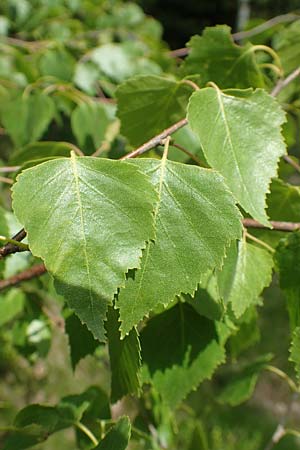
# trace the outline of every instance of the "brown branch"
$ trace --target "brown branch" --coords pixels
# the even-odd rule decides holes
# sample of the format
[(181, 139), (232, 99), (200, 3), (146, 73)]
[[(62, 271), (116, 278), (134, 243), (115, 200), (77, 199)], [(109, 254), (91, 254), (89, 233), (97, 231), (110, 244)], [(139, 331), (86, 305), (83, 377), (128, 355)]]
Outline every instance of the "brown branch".
[(151, 139), (135, 150), (119, 159), (121, 160), (125, 160), (127, 159), (136, 157), (149, 150), (161, 144), (163, 140), (181, 128), (185, 126), (188, 122), (186, 118), (184, 118), (163, 131), (159, 134)]
[(171, 141), (170, 146), (174, 147), (178, 149), (184, 153), (198, 165), (202, 167), (207, 167), (207, 164), (199, 159), (194, 154), (189, 151), (184, 147), (179, 144), (176, 143)]
[(297, 78), (300, 74), (300, 67), (299, 67), (292, 72), (284, 79), (280, 79), (273, 89), (271, 93), (271, 95), (275, 97), (276, 96), (289, 84)]
[[(16, 245), (15, 245), (11, 243), (7, 243), (2, 247), (0, 249), (0, 259), (1, 259), (8, 255), (19, 252), (25, 251), (25, 250)], [(12, 239), (13, 239), (20, 242), (26, 237), (26, 231), (23, 229), (22, 228), (19, 232), (14, 235)]]
[(277, 231), (292, 232), (300, 229), (300, 222), (296, 222), (274, 221), (270, 221), (270, 225), (271, 224), (273, 228), (269, 228), (266, 226), (253, 219), (247, 218), (243, 219), (243, 223), (244, 227), (249, 228), (253, 228), (270, 230), (270, 231), (274, 230)]
[(1, 291), (9, 287), (15, 286), (16, 285), (24, 281), (26, 281), (39, 276), (45, 273), (46, 269), (43, 263), (36, 265), (20, 273), (6, 279), (2, 280), (0, 280), (0, 291)]

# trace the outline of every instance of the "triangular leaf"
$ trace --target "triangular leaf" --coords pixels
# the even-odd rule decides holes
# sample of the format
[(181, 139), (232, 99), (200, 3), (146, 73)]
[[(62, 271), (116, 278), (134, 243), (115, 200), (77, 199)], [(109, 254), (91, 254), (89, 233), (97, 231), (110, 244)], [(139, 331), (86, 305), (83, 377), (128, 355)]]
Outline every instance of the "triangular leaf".
[(140, 386), (139, 377), (138, 377), (141, 364), (140, 345), (138, 335), (136, 330), (132, 329), (128, 336), (126, 336), (122, 341), (119, 329), (120, 325), (119, 318), (119, 312), (112, 307), (108, 307), (106, 328), (108, 340), (111, 374), (111, 399), (113, 403), (128, 394), (137, 394)]
[(181, 401), (205, 379), (211, 377), (217, 366), (224, 362), (225, 354), (223, 347), (219, 344), (214, 322), (209, 320), (202, 316), (198, 315), (189, 304), (179, 304), (151, 319), (141, 333), (141, 341), (143, 360), (148, 372), (145, 381), (151, 381), (156, 390), (160, 393), (163, 399), (173, 408)]
[(156, 230), (156, 236), (155, 243), (149, 243), (143, 255), (141, 266), (141, 270), (136, 271), (133, 278), (129, 278), (126, 282), (125, 288), (120, 291), (118, 304), (122, 323), (121, 330), (124, 335), (159, 303), (166, 305), (181, 293), (193, 293), (200, 281), (201, 275), (209, 269), (221, 265), (225, 250), (230, 241), (239, 237), (241, 233), (240, 215), (234, 204), (233, 198), (224, 185), (223, 180), (216, 172), (189, 165), (163, 160), (140, 159), (131, 162), (152, 177), (152, 181), (159, 193), (159, 200), (156, 206), (154, 217)]
[(131, 427), (129, 418), (126, 416), (120, 418), (116, 424), (111, 428), (100, 443), (96, 446), (94, 450), (126, 450), (128, 445), (131, 433)]
[(118, 102), (118, 109), (117, 114), (121, 122), (121, 133), (126, 136), (131, 144), (137, 146), (143, 143), (177, 121), (185, 117), (188, 100), (192, 92), (191, 87), (185, 84), (161, 77), (148, 75), (135, 77), (127, 81), (118, 87), (116, 94)]
[(231, 93), (223, 93), (217, 87), (213, 88), (209, 87), (196, 92), (191, 97), (188, 110), (188, 119), (192, 128), (199, 137), (206, 158), (209, 164), (224, 176), (229, 187), (242, 207), (256, 219), (267, 226), (268, 220), (265, 210), (265, 198), (272, 178), (276, 175), (278, 160), (285, 152), (285, 145), (280, 132), (280, 127), (285, 120), (285, 115), (277, 102), (263, 90), (231, 91)]
[(28, 97), (20, 97), (11, 99), (1, 107), (1, 115), (3, 124), (16, 146), (22, 146), (31, 142), (36, 141), (42, 136), (53, 117), (55, 112), (55, 108), (53, 100), (48, 96), (40, 92), (36, 92)]
[(222, 26), (210, 27), (205, 29), (202, 36), (193, 36), (191, 40), (188, 44), (190, 51), (183, 66), (183, 70), (185, 74), (200, 74), (203, 87), (208, 81), (213, 81), (223, 88), (235, 88), (264, 87), (264, 83), (262, 74), (255, 59), (254, 47), (249, 43), (242, 47), (234, 43), (230, 33), (230, 27), (223, 25)]
[(258, 297), (264, 288), (270, 284), (272, 279), (272, 273), (273, 259), (268, 251), (248, 243), (243, 239), (237, 243), (232, 244), (227, 253), (222, 270), (217, 276), (220, 294), (226, 303), (230, 302), (233, 312), (237, 318), (241, 316), (247, 308), (256, 303)]
[(153, 206), (156, 196), (153, 188), (146, 176), (138, 171), (136, 166), (124, 162), (85, 157), (76, 158), (73, 153), (71, 158), (63, 158), (46, 162), (25, 171), (20, 175), (13, 189), (13, 205), (16, 215), (27, 231), (30, 248), (34, 255), (42, 258), (48, 270), (55, 278), (57, 291), (68, 300), (70, 306), (100, 341), (105, 339), (103, 321), (106, 315), (107, 303), (111, 301), (118, 288), (124, 284), (125, 272), (140, 265), (139, 259), (146, 240), (152, 236)]

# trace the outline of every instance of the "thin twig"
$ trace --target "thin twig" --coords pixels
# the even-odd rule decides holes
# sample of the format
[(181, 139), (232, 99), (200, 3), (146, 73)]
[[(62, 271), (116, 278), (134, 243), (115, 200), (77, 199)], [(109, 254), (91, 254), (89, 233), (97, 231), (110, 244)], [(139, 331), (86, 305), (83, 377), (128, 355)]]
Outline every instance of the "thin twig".
[(18, 171), (21, 167), (22, 166), (3, 166), (5, 167), (0, 167), (0, 172), (7, 173)]
[(16, 285), (24, 281), (26, 281), (34, 278), (40, 276), (46, 272), (46, 269), (43, 263), (36, 265), (20, 273), (6, 279), (2, 280), (0, 280), (0, 291), (1, 291), (9, 287), (15, 286)]
[(179, 82), (182, 84), (186, 84), (193, 88), (196, 91), (200, 90), (200, 88), (196, 83), (191, 80), (187, 79), (184, 79)]
[(0, 182), (1, 182), (12, 185), (14, 182), (12, 179), (5, 177), (0, 176)]
[(300, 74), (300, 67), (299, 67), (292, 72), (284, 79), (280, 79), (271, 92), (271, 95), (275, 97), (276, 96), (289, 84), (297, 78)]
[(274, 221), (270, 221), (271, 226), (272, 224), (272, 229), (271, 229), (257, 221), (253, 219), (248, 218), (244, 219), (243, 218), (243, 223), (244, 227), (249, 228), (266, 229), (272, 231), (272, 230), (279, 231), (291, 232), (300, 229), (300, 222), (296, 222)]
[(300, 173), (300, 165), (296, 162), (289, 156), (288, 155), (284, 155), (283, 158), (286, 162), (290, 165), (299, 173)]
[(202, 167), (207, 167), (206, 163), (197, 158), (195, 155), (179, 144), (176, 143), (171, 141), (170, 145), (178, 149), (184, 153), (188, 156), (193, 160), (197, 163), (196, 164)]
[(300, 15), (295, 14), (291, 13), (287, 13), (289, 14), (280, 15), (270, 19), (267, 21), (249, 30), (238, 32), (233, 34), (232, 36), (235, 41), (238, 41), (247, 38), (255, 36), (281, 23), (291, 22), (300, 18)]
[(134, 158), (155, 147), (161, 144), (163, 140), (181, 128), (185, 126), (188, 122), (186, 118), (184, 118), (163, 131), (159, 134), (152, 138), (141, 146), (137, 148), (137, 149), (119, 159), (121, 160), (125, 160), (130, 158)]

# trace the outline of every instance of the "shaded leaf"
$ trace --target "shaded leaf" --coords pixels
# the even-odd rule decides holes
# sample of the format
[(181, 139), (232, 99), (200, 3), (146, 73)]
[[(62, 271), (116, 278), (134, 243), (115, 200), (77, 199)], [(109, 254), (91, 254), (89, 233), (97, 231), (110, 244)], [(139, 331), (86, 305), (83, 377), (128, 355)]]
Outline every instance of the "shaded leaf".
[(263, 76), (256, 62), (254, 50), (256, 48), (249, 43), (244, 46), (240, 46), (234, 43), (230, 32), (231, 28), (225, 25), (205, 28), (202, 36), (193, 36), (188, 45), (190, 51), (183, 66), (183, 72), (188, 75), (191, 74), (200, 74), (203, 87), (208, 81), (213, 81), (223, 88), (233, 88), (264, 87), (264, 83)]
[(139, 372), (141, 364), (140, 345), (138, 335), (136, 329), (132, 329), (128, 335), (122, 340), (119, 328), (121, 324), (119, 321), (119, 312), (112, 307), (108, 307), (106, 327), (110, 360), (111, 378), (111, 400), (114, 403), (125, 395), (130, 394), (138, 394), (140, 386), (139, 377)]
[(131, 427), (129, 418), (126, 416), (120, 418), (117, 422), (108, 432), (101, 441), (95, 448), (95, 450), (126, 450), (128, 445), (131, 433)]
[(196, 289), (202, 274), (211, 268), (221, 265), (226, 248), (230, 241), (239, 237), (241, 232), (240, 215), (234, 204), (233, 198), (224, 185), (223, 180), (216, 172), (189, 165), (172, 162), (164, 158), (160, 160), (142, 159), (131, 162), (152, 177), (152, 181), (159, 194), (159, 198), (154, 215), (156, 234), (155, 242), (150, 242), (143, 254), (141, 269), (135, 272), (134, 278), (128, 278), (125, 285), (125, 289), (121, 289), (118, 305), (122, 322), (121, 331), (124, 335), (158, 304), (168, 305), (180, 293), (193, 293)]
[(27, 231), (29, 244), (34, 255), (43, 258), (48, 271), (55, 277), (57, 291), (67, 299), (70, 306), (99, 340), (105, 340), (103, 321), (106, 315), (107, 303), (111, 301), (118, 287), (124, 285), (125, 273), (128, 269), (138, 267), (142, 249), (146, 241), (152, 236), (153, 204), (156, 198), (153, 188), (146, 176), (139, 172), (135, 166), (124, 162), (85, 157), (76, 158), (74, 154), (70, 158), (63, 158), (46, 162), (25, 171), (21, 174), (13, 188), (13, 205), (16, 215)]
[(237, 243), (233, 243), (228, 250), (222, 269), (217, 276), (220, 294), (226, 303), (231, 303), (232, 310), (237, 318), (241, 316), (252, 304), (256, 304), (257, 300), (263, 289), (271, 283), (272, 277), (273, 258), (268, 251), (248, 243), (243, 239)]
[(29, 144), (22, 148), (17, 150), (13, 155), (10, 161), (11, 165), (20, 165), (25, 163), (29, 161), (45, 158), (64, 156), (69, 156), (70, 152), (71, 146), (66, 143), (62, 142), (48, 141), (42, 142), (37, 142)]
[(173, 408), (181, 401), (204, 380), (211, 377), (218, 365), (224, 362), (225, 354), (223, 347), (219, 344), (214, 322), (209, 320), (202, 316), (198, 315), (190, 305), (180, 303), (172, 308), (150, 319), (141, 333), (141, 341), (143, 361), (146, 367), (145, 381), (150, 381), (166, 403)]
[(70, 314), (65, 321), (65, 332), (67, 333), (69, 342), (70, 350), (70, 354), (72, 366), (74, 371), (79, 361), (86, 356), (94, 353), (95, 349), (99, 346), (99, 341), (95, 339), (91, 333), (86, 326), (79, 319), (75, 314)]
[(218, 402), (229, 404), (231, 406), (236, 406), (243, 402), (247, 400), (251, 397), (253, 393), (260, 373), (264, 368), (267, 363), (272, 359), (272, 355), (265, 355), (260, 357), (254, 362), (239, 370), (237, 374), (231, 374), (229, 382), (218, 396)]
[(185, 117), (188, 100), (192, 92), (191, 86), (169, 79), (161, 77), (148, 75), (150, 76), (137, 76), (125, 82), (119, 86), (116, 92), (118, 103), (117, 115), (121, 122), (121, 133), (128, 138), (131, 145), (137, 146), (145, 142), (172, 124)]
[(287, 301), (287, 306), (289, 314), (291, 327), (292, 330), (300, 326), (300, 286), (299, 282), (300, 276), (300, 232), (292, 233), (286, 238), (281, 240), (276, 250), (275, 258), (279, 272), (280, 286), (283, 291)]
[(256, 219), (267, 226), (268, 220), (265, 210), (266, 206), (265, 198), (272, 178), (276, 176), (278, 160), (285, 152), (285, 145), (280, 132), (280, 127), (285, 120), (285, 115), (276, 101), (263, 90), (231, 91), (231, 94), (221, 92), (217, 87), (213, 88), (209, 87), (196, 92), (191, 97), (188, 109), (188, 119), (192, 129), (198, 135), (206, 158), (209, 164), (224, 176), (227, 184), (242, 207)]
[(49, 49), (42, 55), (40, 59), (39, 64), (40, 69), (43, 76), (51, 76), (59, 79), (65, 81), (72, 81), (73, 75), (75, 68), (75, 60), (71, 54), (62, 48), (60, 49)]

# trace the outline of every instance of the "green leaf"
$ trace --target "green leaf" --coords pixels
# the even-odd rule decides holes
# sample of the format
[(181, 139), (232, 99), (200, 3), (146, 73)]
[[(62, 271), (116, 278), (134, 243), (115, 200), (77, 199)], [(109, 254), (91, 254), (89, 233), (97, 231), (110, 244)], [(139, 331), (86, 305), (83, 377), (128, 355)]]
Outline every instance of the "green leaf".
[(99, 69), (97, 67), (93, 62), (88, 61), (84, 62), (78, 62), (76, 66), (74, 77), (74, 83), (81, 89), (85, 92), (92, 96), (97, 95), (97, 84), (100, 77)]
[[(259, 341), (261, 336), (258, 321), (258, 314), (255, 306), (250, 306), (240, 318), (235, 321), (236, 330), (234, 330), (229, 340), (229, 345), (231, 356), (234, 360), (242, 353), (246, 350), (255, 345)], [(257, 302), (258, 304), (259, 298)]]
[(222, 26), (210, 27), (205, 29), (202, 36), (193, 36), (188, 45), (190, 51), (183, 66), (183, 71), (186, 75), (193, 74), (200, 74), (203, 87), (208, 81), (213, 81), (223, 88), (235, 88), (264, 87), (264, 82), (262, 74), (256, 62), (255, 55), (255, 47), (248, 43), (244, 46), (240, 46), (234, 43), (230, 33), (231, 28), (223, 24)]
[(73, 370), (77, 367), (76, 366), (81, 359), (90, 354), (93, 354), (95, 350), (99, 345), (99, 341), (95, 340), (93, 336), (84, 324), (81, 323), (81, 322), (75, 314), (71, 314), (65, 321), (65, 332), (67, 333), (69, 342), (71, 359)]
[(104, 139), (107, 128), (110, 122), (110, 119), (104, 106), (99, 103), (93, 102), (91, 103), (82, 103), (76, 107), (71, 116), (71, 121), (72, 129), (80, 148), (85, 148), (92, 145), (96, 150), (100, 145)]
[(151, 319), (141, 333), (141, 342), (143, 361), (147, 368), (145, 377), (145, 381), (151, 381), (154, 387), (160, 394), (166, 403), (173, 408), (186, 397), (189, 392), (195, 389), (203, 380), (211, 377), (218, 365), (224, 362), (225, 356), (224, 348), (219, 344), (214, 323), (202, 316), (198, 315), (190, 305), (180, 303), (175, 306)]
[(127, 40), (129, 41), (123, 42), (119, 44), (115, 43), (108, 43), (92, 50), (90, 57), (91, 61), (95, 63), (103, 73), (113, 81), (117, 83), (123, 82), (126, 79), (135, 75), (142, 74), (156, 75), (161, 73), (160, 67), (153, 61), (144, 57), (145, 47), (137, 42)]
[(299, 48), (300, 42), (300, 20), (296, 20), (290, 25), (282, 29), (276, 38), (274, 45), (286, 74), (288, 74), (298, 67), (299, 67), (300, 63), (300, 52)]
[(152, 237), (153, 205), (157, 197), (152, 186), (145, 175), (139, 172), (135, 166), (124, 162), (88, 157), (77, 158), (72, 152), (71, 158), (63, 158), (46, 162), (25, 171), (21, 174), (13, 188), (13, 207), (16, 215), (27, 231), (29, 244), (33, 254), (43, 259), (48, 271), (54, 276), (57, 291), (67, 299), (70, 306), (99, 340), (105, 340), (103, 321), (105, 319), (107, 306), (120, 286), (124, 285), (125, 273), (130, 269), (138, 267), (140, 263), (141, 249), (145, 247), (145, 241)]
[(268, 207), (267, 212), (269, 216), (272, 220), (297, 222), (300, 221), (300, 187), (296, 186), (286, 183), (279, 179), (274, 179), (272, 182), (270, 191), (271, 191), (267, 198)]
[(19, 97), (11, 99), (1, 107), (1, 115), (3, 124), (16, 146), (22, 146), (39, 139), (46, 130), (55, 113), (55, 108), (53, 100), (48, 96), (40, 92), (36, 92), (28, 96)]
[(145, 142), (172, 124), (185, 117), (188, 100), (192, 92), (191, 86), (169, 79), (161, 77), (148, 75), (150, 76), (138, 76), (131, 79), (120, 85), (116, 92), (118, 103), (118, 108), (117, 115), (121, 122), (121, 133), (128, 138), (131, 145), (137, 146)]
[(275, 258), (279, 272), (280, 286), (283, 291), (287, 301), (287, 306), (289, 314), (291, 327), (292, 330), (300, 326), (300, 286), (299, 282), (300, 276), (300, 232), (292, 233), (286, 238), (281, 240), (276, 250)]
[(263, 289), (271, 283), (272, 277), (273, 258), (268, 251), (248, 243), (243, 239), (237, 243), (233, 243), (227, 253), (222, 270), (217, 276), (220, 294), (225, 302), (230, 303), (235, 316), (238, 318), (252, 305), (257, 303), (257, 299)]
[(140, 345), (138, 335), (136, 329), (132, 329), (129, 334), (122, 341), (119, 329), (120, 325), (119, 318), (119, 312), (112, 307), (108, 307), (106, 326), (109, 350), (111, 375), (111, 399), (114, 404), (117, 401), (125, 395), (130, 394), (138, 394), (140, 386), (139, 377), (139, 372), (141, 364)]
[(43, 76), (49, 76), (57, 78), (64, 81), (70, 81), (72, 80), (75, 68), (75, 60), (71, 54), (62, 48), (60, 49), (49, 49), (42, 55), (40, 59), (39, 64), (40, 69)]
[(213, 88), (209, 87), (196, 92), (191, 97), (188, 109), (188, 119), (191, 127), (199, 137), (206, 158), (209, 164), (224, 176), (227, 184), (242, 207), (256, 219), (269, 227), (268, 219), (265, 210), (265, 197), (268, 191), (271, 178), (276, 176), (278, 160), (285, 152), (285, 145), (280, 132), (280, 127), (285, 120), (285, 116), (278, 103), (263, 90), (232, 91), (228, 93), (221, 92), (217, 87)]
[(108, 432), (101, 441), (95, 448), (95, 450), (126, 450), (128, 445), (131, 433), (131, 427), (129, 418), (126, 416), (120, 418), (117, 422)]
[(293, 337), (290, 349), (290, 354), (289, 361), (293, 362), (295, 365), (296, 376), (298, 381), (300, 381), (300, 327), (296, 327), (293, 333)]
[(225, 253), (226, 247), (230, 241), (239, 237), (241, 233), (240, 215), (234, 204), (233, 198), (224, 185), (223, 178), (213, 171), (189, 165), (172, 162), (164, 158), (160, 160), (142, 159), (131, 162), (151, 177), (153, 184), (157, 189), (160, 196), (154, 214), (156, 237), (155, 242), (150, 242), (143, 254), (140, 270), (136, 271), (133, 278), (128, 278), (125, 285), (125, 289), (121, 289), (118, 305), (122, 322), (121, 331), (123, 336), (146, 315), (159, 304), (167, 305), (178, 295), (182, 293), (193, 293), (196, 289), (202, 274), (210, 268), (220, 267)]
[(46, 158), (64, 156), (69, 156), (71, 147), (71, 145), (67, 143), (63, 142), (47, 141), (42, 142), (36, 142), (29, 144), (22, 148), (17, 150), (12, 156), (10, 163), (13, 165), (21, 165), (29, 161)]
[(272, 359), (272, 355), (268, 354), (260, 357), (252, 363), (241, 369), (239, 368), (237, 374), (230, 374), (230, 380), (222, 391), (218, 396), (218, 402), (229, 404), (231, 406), (236, 406), (249, 399), (252, 395), (254, 391), (260, 373), (264, 368), (267, 363)]
[(24, 306), (25, 298), (25, 294), (21, 290), (17, 289), (11, 289), (8, 293), (0, 295), (0, 326), (10, 321), (22, 311)]

